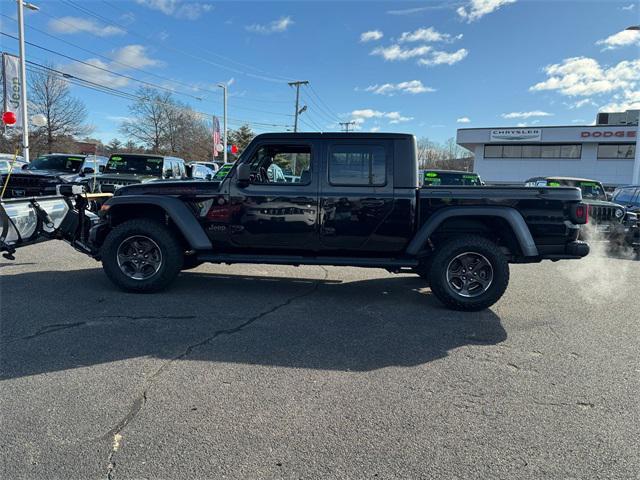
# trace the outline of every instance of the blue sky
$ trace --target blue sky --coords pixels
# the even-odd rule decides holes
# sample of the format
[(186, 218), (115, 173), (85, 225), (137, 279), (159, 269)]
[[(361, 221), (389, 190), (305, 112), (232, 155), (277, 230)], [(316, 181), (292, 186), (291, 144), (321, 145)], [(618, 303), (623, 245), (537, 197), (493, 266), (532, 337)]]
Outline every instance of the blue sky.
[[(232, 128), (248, 120), (256, 131), (279, 131), (292, 124), (294, 92), (286, 80), (310, 80), (312, 88), (302, 87), (302, 101), (308, 108), (301, 116), (301, 130), (339, 130), (338, 121), (355, 121), (357, 130), (403, 131), (441, 141), (454, 136), (457, 128), (492, 126), (590, 124), (600, 109), (640, 108), (640, 32), (622, 32), (627, 26), (640, 24), (639, 1), (601, 1), (473, 0), (417, 2), (390, 1), (198, 2), (174, 0), (36, 0), (41, 11), (27, 14), (27, 41), (83, 61), (84, 65), (30, 45), (26, 57), (36, 63), (53, 63), (59, 70), (93, 82), (132, 93), (141, 83), (110, 73), (115, 72), (176, 91), (175, 97), (203, 113), (221, 114), (222, 104), (217, 82), (229, 83), (229, 113)], [(87, 104), (93, 136), (108, 141), (118, 135), (118, 125), (127, 114), (130, 101), (73, 85), (73, 93)], [(1, 2), (0, 31), (13, 35), (16, 31), (14, 2)], [(15, 53), (18, 47), (14, 40), (2, 35), (1, 50)]]

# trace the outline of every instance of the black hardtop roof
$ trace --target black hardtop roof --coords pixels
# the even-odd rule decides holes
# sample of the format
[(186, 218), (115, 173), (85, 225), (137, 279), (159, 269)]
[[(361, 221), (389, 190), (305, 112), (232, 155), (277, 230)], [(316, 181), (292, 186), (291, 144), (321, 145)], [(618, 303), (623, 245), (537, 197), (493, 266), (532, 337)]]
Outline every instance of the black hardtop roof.
[(325, 138), (354, 139), (369, 139), (373, 138), (384, 139), (405, 139), (415, 137), (411, 134), (401, 133), (358, 132), (300, 132), (296, 133), (290, 132), (283, 132), (281, 133), (266, 133), (260, 134), (255, 137), (257, 139), (317, 139)]
[(474, 175), (479, 176), (476, 172), (472, 172), (460, 170), (437, 169), (434, 169), (427, 168), (423, 169), (424, 172), (445, 173), (463, 174), (470, 175)]
[(527, 182), (537, 180), (556, 180), (575, 181), (588, 182), (603, 183), (598, 180), (577, 177), (555, 176), (539, 176), (535, 177), (532, 177), (525, 181)]
[(110, 158), (114, 156), (124, 156), (133, 157), (154, 158), (171, 159), (184, 161), (182, 158), (168, 155), (145, 153), (138, 153), (116, 152), (118, 153), (113, 153), (108, 157)]

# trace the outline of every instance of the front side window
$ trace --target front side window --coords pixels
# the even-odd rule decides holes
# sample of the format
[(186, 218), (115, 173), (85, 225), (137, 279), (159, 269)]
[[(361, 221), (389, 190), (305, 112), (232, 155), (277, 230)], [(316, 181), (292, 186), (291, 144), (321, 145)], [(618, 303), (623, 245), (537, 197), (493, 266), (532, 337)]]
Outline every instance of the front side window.
[(329, 155), (329, 182), (334, 185), (354, 185), (381, 186), (386, 184), (386, 151), (383, 146), (373, 145), (334, 145), (330, 148)]
[(622, 189), (613, 197), (613, 201), (622, 204), (626, 205), (631, 204), (635, 193), (635, 189)]
[(306, 185), (310, 183), (311, 179), (311, 147), (308, 145), (265, 145), (260, 147), (249, 161), (251, 173), (251, 184), (279, 184), (290, 183)]

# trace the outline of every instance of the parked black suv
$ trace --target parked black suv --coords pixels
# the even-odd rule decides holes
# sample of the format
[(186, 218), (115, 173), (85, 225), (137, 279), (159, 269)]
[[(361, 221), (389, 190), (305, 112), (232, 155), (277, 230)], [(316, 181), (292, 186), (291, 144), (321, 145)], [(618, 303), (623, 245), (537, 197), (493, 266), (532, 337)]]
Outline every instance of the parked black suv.
[[(33, 196), (55, 195), (57, 185), (76, 182), (86, 180), (104, 169), (107, 161), (106, 157), (91, 155), (57, 154), (48, 154), (37, 157), (28, 164), (24, 164), (21, 170), (13, 170), (10, 176), (4, 198), (35, 197)], [(5, 184), (7, 174), (0, 176), (1, 185)]]
[(117, 153), (110, 156), (103, 173), (96, 178), (95, 186), (89, 184), (89, 190), (93, 192), (112, 191), (123, 186), (149, 182), (163, 179), (180, 180), (188, 178), (184, 160), (176, 157), (148, 154)]
[[(624, 246), (639, 247), (638, 242), (639, 230), (638, 215), (630, 209), (616, 201), (609, 201), (602, 183), (596, 180), (568, 177), (535, 177), (526, 181), (525, 185), (538, 187), (542, 186), (557, 187), (578, 187), (582, 192), (583, 202), (589, 206), (589, 212), (590, 222), (595, 229), (596, 234), (611, 242), (613, 247)], [(581, 237), (586, 239), (595, 232), (590, 229), (583, 229)]]

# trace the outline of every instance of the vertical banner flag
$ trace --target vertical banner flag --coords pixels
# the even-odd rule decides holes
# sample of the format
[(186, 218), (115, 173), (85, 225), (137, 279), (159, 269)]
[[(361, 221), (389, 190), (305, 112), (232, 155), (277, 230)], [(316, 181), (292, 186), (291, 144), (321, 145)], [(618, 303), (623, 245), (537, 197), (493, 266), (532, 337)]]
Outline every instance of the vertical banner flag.
[(19, 58), (3, 52), (2, 59), (4, 86), (4, 104), (3, 102), (4, 111), (10, 111), (14, 113), (16, 117), (16, 123), (11, 127), (22, 128), (23, 124), (22, 111), (20, 101), (21, 97), (20, 92), (21, 87), (19, 70)]
[(221, 142), (220, 124), (219, 123), (218, 119), (215, 115), (213, 118), (213, 156), (215, 159), (218, 155), (218, 146)]

